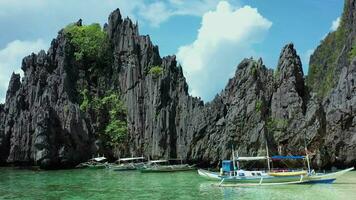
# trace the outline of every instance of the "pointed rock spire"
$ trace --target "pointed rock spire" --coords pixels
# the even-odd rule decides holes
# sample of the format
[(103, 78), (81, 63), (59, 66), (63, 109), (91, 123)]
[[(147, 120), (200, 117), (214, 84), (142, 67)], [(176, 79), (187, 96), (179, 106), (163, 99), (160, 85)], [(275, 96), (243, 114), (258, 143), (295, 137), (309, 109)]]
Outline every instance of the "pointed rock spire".
[(281, 52), (279, 60), (276, 75), (277, 73), (276, 81), (277, 79), (277, 86), (281, 85), (283, 81), (284, 82), (292, 81), (294, 84), (299, 94), (301, 95), (304, 89), (304, 75), (300, 58), (297, 54), (297, 53), (294, 47), (293, 43), (292, 43), (285, 45)]
[(19, 89), (21, 85), (20, 78), (20, 74), (12, 73), (12, 74), (9, 84), (6, 96), (6, 99), (8, 99), (15, 95), (16, 93)]

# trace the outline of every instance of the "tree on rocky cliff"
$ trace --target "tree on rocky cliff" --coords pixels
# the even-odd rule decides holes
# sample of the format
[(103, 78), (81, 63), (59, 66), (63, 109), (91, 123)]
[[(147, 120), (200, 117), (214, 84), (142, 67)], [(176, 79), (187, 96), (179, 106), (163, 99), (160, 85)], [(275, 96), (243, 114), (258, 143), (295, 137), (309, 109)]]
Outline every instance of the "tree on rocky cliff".
[(76, 60), (88, 59), (92, 58), (96, 59), (101, 57), (105, 48), (102, 47), (106, 42), (107, 37), (106, 33), (102, 30), (100, 25), (98, 23), (94, 23), (90, 25), (84, 25), (73, 23), (64, 28), (65, 34), (70, 38), (70, 42), (74, 45), (75, 49), (75, 53), (74, 53)]

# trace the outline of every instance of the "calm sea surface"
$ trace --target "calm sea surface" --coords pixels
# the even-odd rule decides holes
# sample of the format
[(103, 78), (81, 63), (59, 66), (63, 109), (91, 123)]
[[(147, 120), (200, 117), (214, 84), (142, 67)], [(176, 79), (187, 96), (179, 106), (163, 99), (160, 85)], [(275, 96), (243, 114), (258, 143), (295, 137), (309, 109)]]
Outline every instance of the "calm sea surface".
[(104, 169), (98, 170), (83, 169), (77, 170), (42, 171), (19, 170), (8, 168), (0, 168), (0, 199), (49, 199), (53, 200), (60, 199), (182, 199), (186, 200), (191, 199), (215, 200), (222, 199), (277, 199), (275, 200), (298, 199), (329, 200), (329, 199), (346, 200), (351, 199), (356, 200), (356, 171), (351, 172), (342, 177), (333, 184), (327, 185), (294, 185), (235, 188), (220, 188), (212, 186), (212, 182), (198, 176), (197, 172), (186, 172), (155, 174), (142, 174), (137, 171), (121, 172), (117, 172)]

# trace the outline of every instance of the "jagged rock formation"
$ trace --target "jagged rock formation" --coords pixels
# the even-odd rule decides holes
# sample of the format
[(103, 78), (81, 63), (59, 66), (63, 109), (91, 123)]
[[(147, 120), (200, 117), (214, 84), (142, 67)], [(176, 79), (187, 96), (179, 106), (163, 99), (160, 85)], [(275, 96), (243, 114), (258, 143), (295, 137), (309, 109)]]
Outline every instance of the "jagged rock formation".
[(93, 148), (93, 139), (89, 130), (86, 124), (84, 116), (79, 109), (79, 105), (71, 100), (72, 94), (72, 86), (77, 83), (72, 81), (70, 71), (73, 64), (73, 57), (69, 56), (70, 47), (64, 35), (61, 32), (56, 39), (52, 41), (52, 45), (46, 54), (43, 50), (37, 54), (33, 54), (23, 59), (22, 68), (24, 72), (24, 77), (21, 83), (19, 74), (13, 74), (11, 78), (6, 98), (1, 125), (4, 127), (0, 133), (0, 142), (2, 162), (6, 162), (20, 164), (39, 164), (43, 167), (59, 167), (70, 166), (74, 164), (79, 160), (88, 159)]
[(309, 70), (307, 80), (307, 84), (313, 92), (317, 93), (319, 97), (323, 98), (330, 94), (331, 90), (337, 86), (338, 79), (343, 67), (350, 65), (353, 57), (356, 56), (356, 49), (355, 45), (356, 37), (356, 13), (355, 8), (356, 0), (345, 0), (345, 4), (344, 9), (339, 26), (336, 31), (330, 32), (323, 40), (310, 57)]
[[(21, 82), (19, 75), (13, 74), (10, 82), (5, 104), (0, 106), (0, 163), (37, 164), (45, 168), (72, 166), (98, 153), (104, 153), (110, 156), (123, 156), (131, 154), (149, 156), (153, 158), (181, 158), (202, 164), (215, 164), (221, 159), (230, 158), (232, 145), (238, 149), (241, 155), (266, 155), (266, 142), (270, 148), (270, 154), (304, 153), (304, 144), (313, 153), (312, 160), (315, 167), (347, 166), (356, 164), (356, 144), (354, 111), (356, 102), (354, 81), (356, 61), (340, 65), (340, 74), (336, 73), (338, 84), (323, 98), (311, 91), (315, 91), (316, 80), (306, 86), (300, 60), (292, 44), (286, 45), (282, 50), (276, 71), (266, 68), (261, 60), (245, 59), (238, 65), (234, 77), (228, 81), (226, 88), (210, 102), (205, 104), (198, 98), (188, 95), (188, 87), (181, 67), (177, 65), (175, 56), (160, 57), (158, 47), (152, 44), (148, 36), (139, 35), (138, 26), (129, 19), (123, 19), (118, 9), (109, 15), (109, 21), (104, 27), (108, 41), (106, 59), (75, 60), (75, 49), (64, 30), (60, 31), (47, 53), (43, 51), (26, 57), (23, 61), (22, 68), (25, 75)], [(118, 149), (109, 149), (103, 145), (98, 133), (107, 121), (107, 112), (95, 112), (91, 109), (80, 109), (82, 89), (86, 89), (91, 97), (102, 97), (106, 91), (117, 91), (121, 93), (127, 109), (128, 136), (123, 146)], [(355, 12), (353, 0), (347, 0), (342, 27), (347, 27), (354, 22), (351, 13)], [(153, 66), (161, 66), (159, 73), (149, 73)], [(81, 20), (74, 25), (82, 26)]]

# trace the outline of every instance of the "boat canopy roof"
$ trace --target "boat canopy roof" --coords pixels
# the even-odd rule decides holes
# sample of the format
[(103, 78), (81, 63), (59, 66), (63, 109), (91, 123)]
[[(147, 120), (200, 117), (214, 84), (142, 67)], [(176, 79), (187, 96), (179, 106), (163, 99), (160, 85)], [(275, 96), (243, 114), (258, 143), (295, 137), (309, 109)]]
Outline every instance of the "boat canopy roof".
[(261, 160), (265, 160), (269, 157), (265, 156), (259, 156), (257, 157), (237, 157), (236, 159), (239, 161), (252, 161)]
[(145, 158), (143, 157), (133, 157), (129, 158), (121, 158), (117, 161), (127, 161), (138, 160), (142, 160)]
[(99, 162), (104, 161), (108, 158), (105, 157), (98, 157), (94, 158), (90, 159), (90, 160)]
[(274, 160), (279, 160), (290, 159), (295, 160), (299, 159), (303, 159), (306, 157), (304, 156), (297, 156), (291, 155), (289, 156), (273, 156), (271, 157), (273, 161)]
[(167, 160), (152, 160), (148, 162), (152, 163), (164, 163), (169, 161)]

